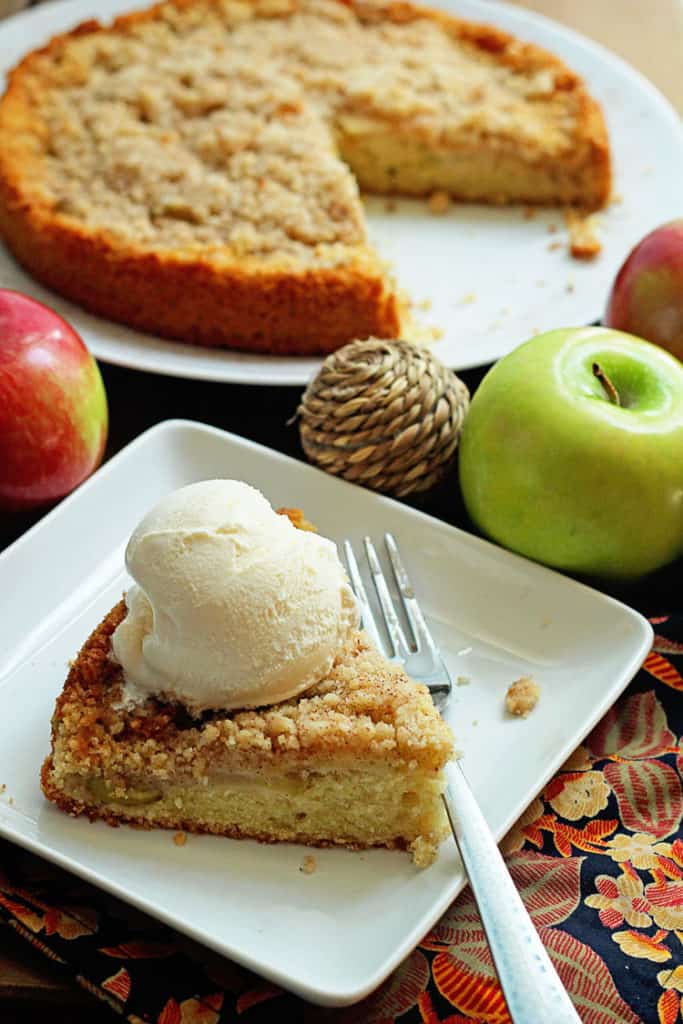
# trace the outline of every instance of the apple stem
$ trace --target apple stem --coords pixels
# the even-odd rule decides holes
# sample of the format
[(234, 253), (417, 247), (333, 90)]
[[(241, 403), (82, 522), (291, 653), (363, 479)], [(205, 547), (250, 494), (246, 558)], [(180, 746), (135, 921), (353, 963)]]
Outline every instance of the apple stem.
[(621, 405), (619, 394), (613, 383), (597, 362), (592, 363), (592, 371), (594, 375), (600, 382), (610, 402), (618, 406)]

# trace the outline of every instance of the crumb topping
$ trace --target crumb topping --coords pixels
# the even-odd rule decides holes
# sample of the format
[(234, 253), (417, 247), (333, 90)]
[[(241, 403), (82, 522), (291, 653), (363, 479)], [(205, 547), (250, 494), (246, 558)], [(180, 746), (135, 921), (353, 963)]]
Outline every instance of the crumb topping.
[(169, 0), (149, 12), (119, 21), (107, 32), (84, 30), (32, 57), (29, 91), (45, 153), (44, 178), (34, 184), (56, 213), (121, 240), (152, 249), (210, 253), (218, 260), (247, 254), (267, 260), (289, 255), (305, 262), (335, 266), (366, 238), (355, 176), (338, 157), (337, 147), (369, 129), (406, 129), (432, 147), (458, 146), (475, 152), (479, 145), (525, 155), (530, 164), (546, 157), (577, 160), (575, 132), (584, 96), (574, 75), (552, 58), (501, 33), (422, 12), (406, 5), (328, 0)]
[(266, 764), (286, 764), (298, 769), (310, 759), (331, 756), (401, 759), (439, 771), (452, 752), (452, 734), (436, 710), (426, 688), (409, 680), (399, 667), (388, 664), (369, 644), (363, 633), (357, 632), (327, 677), (300, 698), (262, 709), (230, 713), (210, 712), (197, 721), (180, 706), (149, 700), (131, 710), (120, 704), (122, 679), (119, 667), (110, 658), (110, 636), (125, 614), (125, 604), (121, 601), (92, 633), (71, 670), (53, 715), (53, 740), (60, 771), (84, 774), (95, 770), (111, 777), (138, 773), (164, 780), (180, 774), (202, 780), (219, 764), (225, 770), (248, 770)]
[(307, 520), (302, 510), (295, 508), (280, 507), (276, 510), (278, 514), (286, 516), (296, 528), (308, 532), (318, 532), (314, 524)]

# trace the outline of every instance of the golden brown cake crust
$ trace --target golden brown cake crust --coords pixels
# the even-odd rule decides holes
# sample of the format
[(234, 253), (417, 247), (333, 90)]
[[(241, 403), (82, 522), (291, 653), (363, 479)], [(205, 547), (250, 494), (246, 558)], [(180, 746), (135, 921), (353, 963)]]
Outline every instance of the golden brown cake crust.
[[(102, 39), (121, 38), (173, 11), (179, 19), (195, 17), (198, 6), (214, 12), (238, 9), (234, 0), (169, 0), (148, 10), (120, 17), (109, 28), (91, 20), (27, 56), (10, 75), (7, 91), (0, 105), (0, 231), (18, 260), (45, 284), (94, 312), (141, 329), (188, 342), (278, 353), (328, 352), (356, 336), (396, 337), (401, 329), (401, 304), (379, 261), (361, 237), (354, 244), (333, 244), (334, 253), (303, 263), (289, 254), (264, 260), (214, 245), (205, 252), (196, 248), (142, 245), (105, 228), (82, 221), (59, 210), (44, 186), (50, 143), (50, 131), (41, 114), (42, 97), (53, 88), (52, 75), (77, 84), (86, 72), (72, 53), (72, 43), (87, 37)], [(466, 23), (450, 16), (401, 2), (384, 4), (338, 0), (364, 24), (379, 21), (396, 24), (428, 19), (453, 39), (485, 55), (493, 55), (500, 67), (523, 71), (543, 89), (551, 88), (552, 101), (571, 112), (571, 127), (565, 141), (555, 139), (556, 159), (575, 166), (578, 194), (555, 196), (558, 202), (575, 202), (590, 209), (606, 202), (610, 185), (609, 150), (603, 116), (579, 78), (552, 55), (490, 27)], [(248, 0), (247, 6), (264, 19), (284, 17), (300, 9), (306, 0)], [(414, 135), (426, 134), (434, 142), (435, 125), (418, 116), (402, 124)], [(528, 164), (543, 160), (542, 148), (536, 155), (533, 140)], [(391, 124), (391, 107), (381, 114)], [(549, 87), (543, 76), (550, 74), (553, 86)], [(358, 210), (343, 217), (363, 217)]]
[(101, 234), (94, 234), (55, 215), (45, 206), (26, 201), (24, 190), (5, 162), (0, 168), (0, 230), (17, 260), (44, 284), (97, 315), (168, 338), (209, 347), (225, 346), (269, 353), (307, 355), (332, 351), (354, 337), (396, 337), (401, 326), (399, 298), (388, 289), (379, 269), (370, 257), (342, 268), (295, 272), (234, 266), (227, 271), (219, 271), (209, 260), (165, 253), (134, 252)]

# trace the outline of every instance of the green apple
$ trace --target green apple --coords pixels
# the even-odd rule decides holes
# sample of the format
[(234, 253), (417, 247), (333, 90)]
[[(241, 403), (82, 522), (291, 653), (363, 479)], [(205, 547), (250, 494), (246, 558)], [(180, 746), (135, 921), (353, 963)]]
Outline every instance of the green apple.
[(683, 364), (662, 349), (633, 336), (605, 327), (555, 330), (533, 338), (502, 359), (489, 371), (473, 397), (460, 442), (459, 471), (463, 499), (473, 523), (485, 534), (502, 545), (545, 564), (571, 572), (624, 580), (644, 575), (683, 554)]

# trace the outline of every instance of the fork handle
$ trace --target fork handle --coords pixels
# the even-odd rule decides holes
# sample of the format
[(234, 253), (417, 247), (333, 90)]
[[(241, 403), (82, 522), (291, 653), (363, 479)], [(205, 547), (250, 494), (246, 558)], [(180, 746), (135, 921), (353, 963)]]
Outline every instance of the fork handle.
[(514, 885), (504, 861), (459, 764), (451, 762), (447, 767), (447, 785), (444, 794), (444, 801), (454, 836), (477, 904), (496, 970), (513, 1024), (581, 1024), (580, 1018), (563, 986)]

